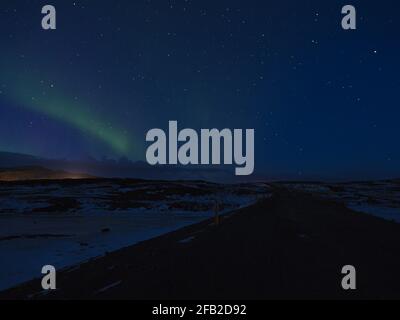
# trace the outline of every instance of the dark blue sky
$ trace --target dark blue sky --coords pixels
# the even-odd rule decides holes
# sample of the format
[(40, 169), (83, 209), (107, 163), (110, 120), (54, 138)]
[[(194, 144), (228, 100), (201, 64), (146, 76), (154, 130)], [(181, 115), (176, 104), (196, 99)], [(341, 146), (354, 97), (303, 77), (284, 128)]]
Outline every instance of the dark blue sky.
[[(168, 120), (178, 120), (181, 128), (255, 128), (256, 172), (280, 176), (332, 178), (360, 178), (400, 176), (399, 119), (400, 64), (399, 21), (400, 4), (396, 1), (286, 1), (272, 1), (138, 0), (132, 1), (2, 0), (0, 15), (0, 150), (28, 153), (46, 157), (66, 158), (127, 156), (133, 160), (145, 159), (145, 132), (156, 127), (167, 128)], [(357, 31), (344, 31), (341, 27), (341, 7), (350, 3), (357, 8)], [(57, 31), (41, 30), (41, 6), (51, 4), (57, 8)]]

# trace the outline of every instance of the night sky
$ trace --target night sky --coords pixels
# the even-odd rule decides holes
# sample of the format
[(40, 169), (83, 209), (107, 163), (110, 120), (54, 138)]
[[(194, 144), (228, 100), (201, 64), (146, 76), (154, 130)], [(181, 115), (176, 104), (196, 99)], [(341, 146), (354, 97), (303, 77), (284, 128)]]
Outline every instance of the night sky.
[[(399, 96), (400, 88), (399, 1), (323, 1), (319, 0), (297, 1), (148, 0), (103, 1), (95, 0), (80, 1), (54, 0), (43, 1), (2, 0), (0, 6), (0, 151), (18, 152), (53, 158), (81, 159), (87, 157), (128, 158), (132, 160), (144, 160), (146, 147), (145, 136), (148, 130), (159, 127), (167, 130), (169, 120), (178, 120), (180, 128), (255, 128), (256, 173), (278, 176), (333, 178), (379, 178), (400, 176), (400, 109)], [(41, 7), (50, 3), (57, 8), (57, 31), (44, 31), (41, 27)], [(357, 31), (344, 31), (341, 27), (341, 7), (347, 4), (353, 4), (357, 10)]]

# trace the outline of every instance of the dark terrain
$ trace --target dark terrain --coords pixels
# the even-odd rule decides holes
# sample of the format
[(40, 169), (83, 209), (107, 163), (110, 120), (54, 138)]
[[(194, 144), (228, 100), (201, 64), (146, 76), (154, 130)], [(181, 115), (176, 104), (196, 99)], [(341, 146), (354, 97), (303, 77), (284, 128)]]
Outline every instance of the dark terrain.
[(22, 181), (45, 180), (52, 180), (75, 179), (90, 179), (95, 178), (87, 174), (77, 173), (73, 173), (61, 170), (51, 170), (43, 167), (35, 166), (28, 166), (26, 167), (22, 167), (6, 168), (0, 169), (0, 181), (4, 181), (8, 182), (13, 181)]
[[(400, 226), (393, 222), (351, 211), (341, 204), (300, 192), (277, 187), (271, 198), (260, 200), (257, 204), (224, 217), (218, 227), (210, 220), (113, 253), (71, 269), (59, 273), (57, 279), (57, 291), (46, 293), (41, 291), (40, 281), (34, 281), (0, 294), (0, 299), (219, 299), (311, 299), (385, 299), (400, 298)], [(347, 292), (341, 289), (341, 268), (349, 264), (357, 268), (357, 291)]]

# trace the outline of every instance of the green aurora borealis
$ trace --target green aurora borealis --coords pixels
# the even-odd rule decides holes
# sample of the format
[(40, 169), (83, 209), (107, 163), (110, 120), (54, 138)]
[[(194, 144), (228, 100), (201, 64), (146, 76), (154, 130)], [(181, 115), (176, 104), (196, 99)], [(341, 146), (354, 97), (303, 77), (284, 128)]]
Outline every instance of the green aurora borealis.
[(125, 128), (121, 128), (116, 124), (110, 124), (106, 116), (102, 116), (100, 113), (92, 111), (89, 103), (83, 102), (76, 98), (64, 93), (61, 89), (49, 83), (42, 80), (36, 79), (22, 71), (17, 72), (18, 76), (13, 76), (11, 72), (5, 72), (3, 68), (2, 76), (7, 75), (8, 85), (5, 90), (6, 96), (10, 106), (17, 106), (25, 109), (45, 116), (77, 130), (83, 135), (89, 135), (108, 146), (116, 156), (136, 157), (135, 146), (132, 136), (127, 136)]

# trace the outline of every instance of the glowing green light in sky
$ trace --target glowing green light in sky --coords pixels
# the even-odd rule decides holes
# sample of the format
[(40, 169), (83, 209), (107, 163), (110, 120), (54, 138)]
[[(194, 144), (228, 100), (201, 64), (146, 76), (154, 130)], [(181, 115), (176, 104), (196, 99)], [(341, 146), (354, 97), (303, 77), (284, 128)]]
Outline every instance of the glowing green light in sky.
[(87, 132), (109, 145), (114, 151), (125, 155), (129, 153), (129, 142), (126, 136), (116, 130), (110, 127), (93, 114), (88, 112), (80, 105), (73, 101), (59, 97), (56, 99), (49, 99), (41, 97), (37, 98), (34, 96), (21, 99), (24, 106), (33, 110), (39, 112), (77, 128), (83, 132)]
[[(87, 104), (81, 102), (74, 98), (69, 98), (62, 94), (52, 85), (35, 80), (33, 80), (29, 77), (19, 75), (18, 79), (14, 76), (17, 81), (13, 81), (11, 86), (9, 85), (5, 93), (7, 97), (12, 102), (22, 107), (45, 115), (56, 120), (69, 125), (79, 130), (83, 133), (87, 133), (106, 144), (118, 155), (133, 156), (134, 152), (130, 140), (123, 129), (111, 125), (105, 118), (91, 110)], [(10, 77), (7, 82), (10, 83)]]

